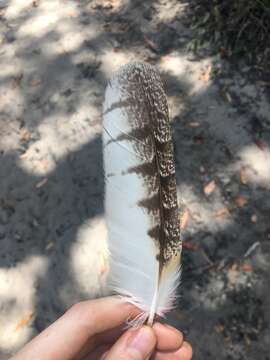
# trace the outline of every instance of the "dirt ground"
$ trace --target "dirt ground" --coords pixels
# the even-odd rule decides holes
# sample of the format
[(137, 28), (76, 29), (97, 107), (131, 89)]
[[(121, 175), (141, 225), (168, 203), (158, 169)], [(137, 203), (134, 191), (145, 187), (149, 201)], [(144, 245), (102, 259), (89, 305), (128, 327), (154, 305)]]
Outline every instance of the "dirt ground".
[(103, 95), (107, 80), (119, 66), (133, 59), (142, 60), (155, 64), (162, 74), (169, 102), (174, 138), (179, 196), (182, 200), (182, 219), (184, 247), (182, 280), (178, 307), (169, 317), (168, 321), (181, 329), (194, 348), (194, 359), (269, 360), (270, 336), (270, 276), (270, 127), (269, 82), (260, 69), (240, 61), (236, 64), (205, 51), (196, 54), (186, 51), (193, 34), (189, 24), (188, 2), (172, 0), (147, 1), (133, 0), (86, 1), (64, 0), (0, 0), (0, 283), (0, 359), (6, 359), (31, 338), (63, 313), (67, 307), (77, 301), (106, 294), (107, 252), (103, 202), (104, 189), (101, 142), (101, 116)]

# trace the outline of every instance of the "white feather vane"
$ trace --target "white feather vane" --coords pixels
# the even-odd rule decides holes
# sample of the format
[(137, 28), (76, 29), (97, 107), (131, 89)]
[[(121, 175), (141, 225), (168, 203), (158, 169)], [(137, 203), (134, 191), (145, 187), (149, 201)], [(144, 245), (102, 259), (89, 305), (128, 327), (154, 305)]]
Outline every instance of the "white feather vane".
[(133, 62), (122, 67), (112, 78), (108, 84), (105, 95), (103, 118), (103, 146), (105, 181), (105, 207), (110, 257), (110, 272), (109, 281), (113, 290), (141, 309), (142, 313), (137, 322), (152, 324), (156, 314), (162, 316), (173, 307), (175, 299), (176, 289), (179, 283), (181, 250), (180, 229), (176, 187), (174, 156), (167, 101), (159, 74), (153, 66), (138, 62)]

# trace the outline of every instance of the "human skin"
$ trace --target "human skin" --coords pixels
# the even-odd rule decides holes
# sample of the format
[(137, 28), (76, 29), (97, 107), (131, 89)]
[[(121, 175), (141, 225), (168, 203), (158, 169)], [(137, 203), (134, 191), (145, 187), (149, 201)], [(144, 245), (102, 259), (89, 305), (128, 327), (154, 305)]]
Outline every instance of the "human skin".
[(132, 319), (139, 314), (139, 310), (132, 305), (125, 302), (117, 297), (108, 297), (103, 299), (85, 301), (77, 304), (67, 311), (64, 315), (42, 332), (17, 353), (11, 360), (27, 360), (31, 359), (44, 360), (142, 360), (150, 359), (155, 360), (190, 360), (192, 356), (192, 348), (187, 342), (183, 341), (183, 336), (181, 332), (174, 328), (157, 322), (151, 327), (145, 326), (135, 329), (126, 329), (126, 323), (127, 319)]

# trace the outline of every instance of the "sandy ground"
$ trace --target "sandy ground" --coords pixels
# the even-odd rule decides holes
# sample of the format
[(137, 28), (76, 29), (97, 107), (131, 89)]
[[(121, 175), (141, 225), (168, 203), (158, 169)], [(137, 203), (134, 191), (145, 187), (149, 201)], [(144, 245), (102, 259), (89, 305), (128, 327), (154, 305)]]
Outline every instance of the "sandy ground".
[(169, 317), (169, 322), (182, 329), (194, 348), (194, 359), (269, 360), (270, 334), (269, 274), (270, 266), (270, 147), (269, 101), (266, 84), (259, 69), (246, 66), (244, 62), (234, 66), (216, 56), (205, 53), (194, 55), (185, 50), (191, 38), (186, 2), (173, 0), (143, 1), (0, 0), (0, 265), (0, 359), (6, 359), (26, 342), (64, 312), (67, 307), (77, 301), (106, 294), (107, 252), (103, 205), (103, 183), (101, 137), (101, 108), (105, 85), (114, 70), (132, 59), (148, 61), (160, 69), (169, 99), (176, 155), (178, 191), (183, 204), (184, 224), (184, 248), (183, 275), (178, 308)]

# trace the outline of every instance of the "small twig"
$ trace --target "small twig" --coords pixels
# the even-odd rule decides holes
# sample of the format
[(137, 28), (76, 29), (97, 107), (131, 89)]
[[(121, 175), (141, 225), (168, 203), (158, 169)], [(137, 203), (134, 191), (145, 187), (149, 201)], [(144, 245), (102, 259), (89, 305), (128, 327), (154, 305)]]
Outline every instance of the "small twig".
[(257, 247), (260, 246), (260, 242), (259, 241), (255, 242), (255, 243), (251, 245), (244, 255), (244, 258), (246, 258), (251, 255), (252, 251), (253, 253)]
[(217, 267), (217, 271), (221, 271), (226, 265), (226, 260), (224, 257), (220, 262)]
[(208, 263), (208, 264), (212, 266), (213, 264), (214, 266), (214, 264), (211, 259), (210, 259), (208, 255), (203, 248), (202, 250), (201, 248), (201, 253)]
[(217, 265), (216, 263), (212, 263), (212, 264), (196, 267), (190, 269), (189, 272), (195, 273), (197, 272), (201, 272), (209, 270), (213, 268)]

